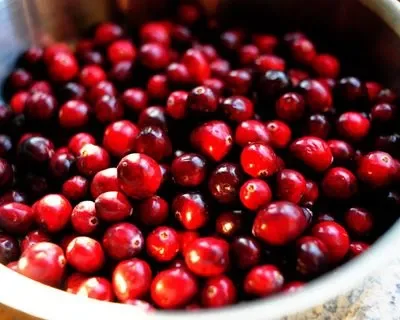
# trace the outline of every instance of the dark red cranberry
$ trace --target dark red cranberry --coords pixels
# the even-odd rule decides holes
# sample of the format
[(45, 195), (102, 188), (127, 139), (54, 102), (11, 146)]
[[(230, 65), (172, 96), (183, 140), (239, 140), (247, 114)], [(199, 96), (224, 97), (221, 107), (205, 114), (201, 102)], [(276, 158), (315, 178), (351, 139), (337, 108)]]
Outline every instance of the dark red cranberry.
[(338, 99), (339, 104), (351, 105), (356, 107), (366, 99), (368, 94), (365, 84), (361, 82), (358, 78), (352, 77), (346, 77), (340, 79), (335, 88), (335, 93)]
[(250, 44), (242, 46), (238, 52), (238, 56), (239, 62), (241, 66), (249, 66), (253, 65), (255, 61), (258, 57), (260, 53), (260, 52), (257, 46), (252, 44)]
[(187, 187), (192, 187), (200, 185), (204, 181), (206, 174), (206, 163), (203, 157), (199, 155), (192, 153), (188, 153), (180, 156), (174, 159), (171, 166), (171, 171), (174, 181), (180, 185)]
[(54, 154), (51, 158), (50, 162), (50, 166), (49, 168), (51, 173), (54, 177), (63, 179), (68, 177), (74, 168), (75, 158), (72, 154), (67, 151), (68, 152), (58, 152)]
[(315, 181), (307, 180), (306, 182), (306, 186), (305, 191), (302, 198), (302, 204), (306, 205), (307, 206), (313, 205), (319, 197), (319, 189), (317, 183), (313, 182)]
[(69, 264), (75, 269), (80, 272), (87, 273), (94, 273), (102, 268), (105, 260), (104, 253), (100, 243), (94, 239), (84, 236), (80, 236), (73, 239), (68, 245), (66, 251), (66, 258)]
[(143, 154), (133, 153), (122, 158), (117, 167), (118, 176), (118, 180), (121, 190), (129, 196), (136, 199), (144, 199), (156, 193), (161, 184), (162, 178), (162, 173), (159, 164), (148, 156)]
[(21, 252), (23, 252), (28, 248), (38, 243), (43, 242), (50, 242), (50, 238), (47, 234), (40, 230), (33, 230), (35, 231), (28, 232), (25, 236), (20, 242)]
[(137, 136), (134, 142), (134, 150), (139, 153), (149, 155), (153, 160), (159, 161), (171, 155), (172, 151), (171, 141), (165, 132), (161, 128), (157, 127), (147, 126), (148, 127), (143, 127)]
[(381, 187), (387, 185), (392, 179), (397, 170), (394, 159), (387, 153), (379, 151), (375, 151), (362, 156), (358, 164), (357, 175), (361, 181), (362, 181), (373, 187)]
[(175, 91), (170, 94), (170, 95), (167, 100), (166, 111), (169, 116), (174, 119), (180, 120), (185, 118), (187, 109), (187, 103), (188, 93), (185, 91)]
[(272, 192), (269, 186), (265, 181), (258, 179), (250, 179), (243, 184), (240, 189), (240, 199), (242, 204), (247, 208), (251, 210), (255, 211), (265, 206), (271, 201), (272, 197)]
[(324, 242), (316, 237), (305, 236), (297, 240), (296, 245), (296, 255), (297, 259), (296, 266), (296, 270), (301, 274), (306, 276), (318, 274), (326, 270), (327, 266), (329, 262), (329, 256), (328, 249)]
[(237, 296), (237, 291), (235, 286), (231, 279), (223, 275), (208, 279), (204, 285), (201, 293), (201, 297), (202, 305), (207, 308), (217, 308), (233, 304), (236, 300)]
[(305, 136), (295, 140), (290, 146), (290, 150), (293, 156), (302, 162), (309, 167), (319, 172), (325, 171), (331, 165), (333, 161), (333, 157), (329, 147), (326, 142), (319, 138), (310, 136)]
[(292, 137), (292, 132), (289, 126), (283, 122), (278, 120), (271, 120), (273, 121), (268, 121), (265, 125), (266, 130), (270, 138), (270, 145), (275, 148), (279, 149), (287, 147), (287, 146), (290, 142)]
[(72, 207), (69, 201), (64, 196), (57, 194), (48, 194), (42, 198), (37, 202), (33, 208), (37, 223), (47, 231), (52, 232), (57, 232), (62, 230), (69, 222), (72, 211)]
[(331, 221), (324, 222), (320, 222), (313, 227), (311, 232), (313, 236), (321, 240), (325, 244), (328, 249), (329, 262), (334, 264), (340, 262), (344, 258), (348, 251), (350, 243), (349, 237), (347, 232), (342, 226), (335, 222)]
[(185, 306), (198, 292), (198, 288), (196, 280), (194, 276), (183, 268), (173, 268), (164, 270), (155, 276), (152, 282), (150, 291), (152, 299), (156, 305), (164, 309), (174, 309)]
[(349, 247), (349, 251), (348, 252), (349, 258), (354, 258), (368, 250), (370, 246), (366, 243), (362, 242), (351, 242)]
[(121, 100), (123, 104), (127, 109), (132, 111), (136, 113), (141, 111), (145, 109), (148, 105), (148, 100), (147, 93), (143, 90), (139, 88), (131, 88), (124, 91), (121, 97)]
[(182, 59), (182, 62), (188, 70), (192, 82), (196, 84), (200, 84), (206, 79), (210, 77), (211, 72), (210, 67), (205, 57), (201, 51), (196, 49), (190, 49), (185, 52)]
[(146, 240), (146, 246), (148, 255), (157, 261), (161, 262), (165, 262), (172, 261), (179, 252), (179, 240), (177, 232), (173, 228), (162, 226), (153, 230), (148, 236)]
[(135, 60), (136, 54), (136, 49), (130, 40), (118, 40), (110, 44), (107, 49), (107, 57), (109, 61), (113, 64), (115, 64), (124, 61), (131, 61)]
[(79, 151), (79, 155), (77, 158), (77, 167), (79, 172), (87, 176), (92, 176), (98, 172), (105, 169), (109, 167), (110, 161), (109, 155), (106, 150), (96, 145), (92, 144), (85, 144)]
[(85, 65), (98, 66), (104, 66), (105, 64), (105, 59), (102, 53), (96, 50), (89, 50), (82, 53), (77, 53), (81, 64), (87, 66)]
[(43, 121), (51, 119), (55, 113), (57, 107), (57, 103), (53, 96), (45, 93), (40, 92), (36, 92), (29, 95), (25, 103), (24, 113), (28, 119), (35, 120)]
[(18, 259), (20, 255), (20, 250), (18, 241), (10, 236), (9, 236), (5, 234), (0, 234), (0, 264), (6, 265), (10, 263), (11, 262), (18, 260)]
[(27, 277), (47, 285), (56, 287), (61, 283), (66, 267), (66, 260), (62, 249), (58, 246), (52, 243), (46, 242), (40, 242), (26, 249), (22, 254), (18, 262), (18, 272)]
[(357, 180), (353, 173), (347, 169), (342, 167), (335, 167), (330, 169), (326, 172), (322, 181), (322, 189), (327, 197), (338, 199), (349, 199), (357, 193), (358, 189), (358, 185)]
[(127, 197), (123, 193), (116, 191), (108, 191), (98, 196), (95, 201), (96, 212), (98, 217), (103, 220), (109, 222), (116, 222), (121, 221), (127, 218), (132, 215), (133, 209)]
[(144, 246), (144, 239), (142, 234), (140, 230), (133, 224), (124, 222), (113, 225), (106, 230), (102, 239), (103, 248), (110, 258), (117, 260), (124, 260), (132, 258), (138, 255), (142, 250)]
[(124, 302), (129, 300), (136, 299), (144, 297), (147, 293), (149, 291), (152, 279), (152, 272), (149, 265), (145, 261), (135, 258), (123, 261), (118, 264), (114, 270), (112, 276), (112, 283), (114, 292), (119, 301)]
[(232, 96), (223, 100), (221, 106), (222, 110), (229, 119), (236, 122), (242, 122), (248, 120), (252, 118), (254, 114), (254, 107), (252, 101), (247, 98), (243, 96)]
[(296, 121), (302, 118), (305, 108), (304, 106), (305, 104), (303, 97), (299, 93), (288, 92), (281, 96), (277, 101), (275, 107), (276, 113), (279, 118), (285, 121), (292, 122)]
[(269, 146), (257, 143), (244, 147), (240, 156), (241, 165), (244, 171), (251, 176), (255, 178), (263, 177), (262, 178), (268, 177), (274, 174), (277, 170), (277, 157), (274, 151)]
[(255, 266), (260, 262), (261, 256), (261, 247), (257, 240), (252, 237), (248, 236), (241, 236), (234, 239), (231, 244), (231, 253), (234, 265), (241, 269), (249, 269)]
[(121, 120), (112, 123), (108, 126), (104, 132), (103, 141), (103, 145), (106, 150), (111, 154), (117, 157), (121, 157), (133, 151), (136, 139), (139, 133), (139, 130), (135, 124), (128, 120)]
[(161, 44), (157, 43), (147, 43), (141, 46), (139, 54), (139, 58), (142, 64), (147, 68), (151, 70), (160, 70), (166, 68), (170, 62), (168, 48)]
[(8, 81), (10, 86), (14, 93), (15, 92), (22, 90), (28, 89), (32, 81), (32, 76), (27, 70), (20, 68), (15, 70), (10, 74)]
[(279, 269), (272, 265), (261, 265), (253, 268), (245, 277), (243, 286), (245, 293), (253, 296), (257, 296), (264, 297), (278, 292), (282, 289), (284, 282), (284, 278)]
[(354, 148), (348, 143), (344, 141), (340, 140), (328, 140), (327, 143), (330, 149), (333, 156), (334, 162), (336, 164), (347, 164), (351, 162), (354, 158), (355, 154)]
[(398, 97), (396, 93), (391, 89), (387, 88), (382, 88), (378, 94), (377, 98), (377, 102), (380, 103), (386, 103), (390, 104), (394, 103), (397, 99)]
[(332, 78), (336, 78), (338, 75), (340, 71), (340, 64), (337, 58), (331, 55), (327, 54), (320, 54), (316, 56), (315, 57), (312, 62), (312, 67), (315, 72), (321, 77)]
[(268, 54), (273, 53), (275, 49), (278, 44), (278, 40), (276, 36), (268, 34), (254, 34), (252, 37), (252, 43), (259, 49), (260, 53), (264, 54)]
[(285, 69), (285, 64), (286, 66), (285, 60), (277, 56), (270, 54), (263, 54), (258, 57), (255, 61), (255, 68), (258, 73), (264, 73), (271, 70), (282, 71), (286, 70)]
[(140, 39), (142, 43), (158, 43), (167, 46), (170, 44), (170, 31), (168, 27), (164, 24), (160, 22), (147, 22), (141, 26), (139, 36), (140, 34)]
[(73, 176), (64, 182), (62, 186), (62, 194), (68, 199), (72, 201), (77, 201), (83, 199), (86, 195), (88, 190), (89, 184), (88, 180), (84, 177), (80, 176)]
[(307, 221), (302, 209), (296, 205), (287, 201), (271, 202), (268, 206), (258, 212), (253, 224), (253, 234), (258, 238), (271, 245), (282, 245), (286, 244), (300, 236), (307, 226)]
[(235, 141), (239, 146), (243, 147), (249, 144), (256, 143), (262, 143), (266, 144), (270, 143), (270, 136), (264, 124), (259, 121), (255, 120), (248, 120), (242, 122), (236, 127), (235, 136)]
[(211, 74), (211, 76), (222, 80), (226, 78), (226, 77), (229, 73), (231, 69), (231, 67), (229, 61), (222, 59), (218, 59), (214, 61), (210, 64)]
[(4, 159), (0, 158), (0, 188), (4, 188), (10, 186), (12, 183), (14, 178), (14, 174), (12, 166)]
[(227, 124), (221, 121), (211, 121), (203, 124), (192, 131), (190, 138), (192, 145), (201, 152), (201, 153), (215, 161), (220, 161), (228, 154), (232, 147), (233, 143), (233, 139), (231, 130)]
[(362, 113), (354, 112), (346, 112), (341, 115), (338, 119), (337, 124), (337, 130), (340, 135), (352, 141), (359, 141), (363, 139), (368, 135), (370, 128), (370, 122)]
[(316, 56), (316, 50), (313, 43), (309, 40), (305, 38), (298, 38), (291, 43), (290, 47), (292, 56), (295, 61), (308, 65), (311, 64)]
[(293, 203), (299, 203), (302, 199), (306, 191), (306, 180), (300, 172), (293, 170), (288, 169), (284, 169), (277, 174), (276, 187), (277, 196), (279, 199), (289, 201)]
[(39, 47), (35, 47), (33, 46), (29, 48), (23, 53), (21, 61), (25, 68), (36, 71), (35, 69), (39, 66), (42, 61), (43, 57), (43, 49)]
[(82, 127), (87, 124), (89, 120), (89, 116), (90, 108), (85, 102), (76, 100), (71, 100), (63, 104), (59, 111), (59, 121), (60, 125), (64, 128), (77, 128)]
[(95, 206), (95, 203), (92, 201), (82, 201), (75, 206), (71, 214), (71, 223), (73, 228), (78, 234), (83, 235), (88, 235), (92, 233), (98, 229), (99, 223)]
[(162, 198), (158, 196), (152, 196), (142, 201), (139, 205), (138, 210), (138, 214), (140, 222), (148, 226), (157, 226), (163, 224), (167, 220), (169, 213), (169, 205), (167, 201)]
[(132, 83), (134, 76), (134, 72), (133, 70), (134, 66), (132, 61), (122, 61), (113, 65), (109, 71), (108, 76), (108, 77), (116, 86), (120, 87), (124, 87), (124, 88), (128, 86)]
[(227, 212), (224, 212), (219, 215), (216, 220), (215, 227), (216, 232), (220, 235), (229, 238), (237, 234), (241, 230), (243, 222), (242, 216), (242, 212), (240, 211), (231, 211)]
[(124, 114), (124, 110), (122, 105), (114, 96), (104, 95), (97, 101), (94, 108), (94, 112), (97, 120), (102, 123), (109, 123), (118, 120), (122, 118)]
[(87, 133), (79, 133), (73, 136), (72, 136), (70, 140), (69, 139), (68, 147), (71, 152), (75, 155), (79, 155), (79, 153), (82, 147), (87, 144), (92, 144), (93, 146), (96, 142), (95, 138), (91, 135)]
[(185, 229), (190, 230), (195, 230), (200, 228), (204, 226), (208, 219), (208, 209), (205, 201), (202, 195), (197, 193), (184, 193), (186, 194), (181, 194), (175, 197), (172, 203), (172, 211), (176, 218), (182, 225)]
[(293, 282), (286, 283), (283, 288), (282, 291), (286, 293), (294, 293), (300, 291), (304, 288), (305, 283), (300, 281), (291, 281)]
[(31, 85), (29, 89), (29, 93), (32, 94), (39, 92), (53, 96), (53, 91), (52, 87), (50, 83), (44, 80), (40, 81), (36, 81)]
[(25, 106), (27, 100), (30, 95), (28, 92), (24, 91), (20, 91), (20, 92), (15, 93), (12, 97), (10, 101), (10, 106), (14, 114), (19, 114), (24, 112)]
[(11, 190), (7, 192), (6, 192), (0, 196), (0, 206), (10, 203), (14, 203), (12, 202), (26, 204), (27, 202), (27, 195), (24, 193), (20, 191), (15, 190)]
[(208, 184), (209, 191), (216, 200), (221, 203), (234, 203), (239, 197), (239, 190), (242, 178), (242, 174), (239, 166), (235, 164), (231, 163), (222, 163), (211, 173)]
[(199, 238), (192, 242), (184, 254), (186, 264), (190, 271), (199, 276), (206, 277), (216, 276), (224, 273), (229, 266), (229, 244), (224, 240), (212, 237), (207, 237), (203, 238)]
[(1, 229), (8, 233), (15, 234), (25, 234), (30, 229), (34, 222), (35, 218), (34, 213), (30, 207), (24, 204), (13, 202), (0, 206), (0, 225)]
[(309, 107), (310, 111), (316, 113), (329, 111), (332, 107), (332, 96), (328, 88), (326, 88), (319, 80), (313, 80), (307, 79), (300, 82), (299, 85), (303, 93), (306, 104)]
[(88, 93), (88, 99), (93, 105), (104, 96), (116, 96), (117, 92), (112, 82), (106, 81), (102, 81), (91, 87)]
[(39, 175), (31, 173), (28, 173), (24, 178), (23, 176), (22, 185), (22, 186), (27, 193), (29, 197), (36, 200), (37, 199), (41, 197), (50, 192), (49, 187), (48, 179), (46, 177)]
[(122, 28), (118, 25), (110, 22), (104, 22), (97, 27), (95, 31), (94, 37), (94, 41), (97, 45), (104, 46), (109, 44), (116, 40), (117, 40), (123, 36), (123, 32)]
[(188, 84), (190, 84), (191, 80), (189, 72), (187, 68), (184, 64), (180, 63), (171, 63), (168, 67), (166, 72), (168, 81), (170, 83), (174, 86), (184, 86)]
[[(193, 37), (192, 33), (190, 29), (184, 26), (177, 24), (176, 24), (171, 27), (171, 36), (172, 42), (174, 47), (176, 47), (180, 49), (185, 49), (191, 47), (193, 44)], [(192, 50), (197, 50), (202, 53), (202, 49), (201, 51), (200, 48), (195, 48)], [(208, 61), (206, 57), (204, 54), (204, 58)]]
[(252, 83), (252, 76), (247, 70), (241, 69), (237, 69), (239, 70), (233, 70), (229, 72), (225, 79), (225, 85), (226, 87), (232, 95), (244, 95), (248, 94), (250, 88)]
[[(200, 237), (199, 233), (195, 231), (180, 231), (178, 234), (179, 237), (180, 249), (179, 249), (183, 256), (184, 255), (185, 255), (186, 250), (188, 249), (191, 243)], [(182, 259), (181, 264), (183, 264), (183, 267), (186, 267), (185, 263)]]
[(365, 209), (357, 207), (352, 207), (345, 213), (344, 218), (347, 228), (352, 232), (357, 235), (362, 236), (366, 235), (372, 230), (374, 222), (373, 217), (371, 213)]
[(178, 17), (178, 21), (183, 24), (189, 26), (195, 24), (201, 17), (201, 13), (199, 7), (193, 4), (181, 4), (178, 8), (177, 13)]
[(49, 164), (50, 160), (54, 153), (54, 148), (52, 143), (47, 139), (43, 137), (34, 136), (24, 140), (23, 142), (18, 145), (17, 150), (17, 160), (25, 170), (35, 171), (46, 170)]
[(371, 110), (371, 119), (376, 122), (379, 123), (386, 123), (394, 120), (396, 112), (397, 112), (397, 108), (395, 105), (386, 103), (382, 103), (375, 105)]
[(305, 133), (308, 135), (317, 137), (322, 139), (326, 139), (328, 136), (331, 130), (331, 126), (327, 118), (324, 114), (312, 114), (307, 118), (306, 123)]
[(291, 85), (290, 79), (288, 77), (284, 72), (280, 71), (270, 70), (261, 76), (258, 87), (258, 92), (261, 99), (269, 101), (278, 97), (290, 89)]
[(198, 112), (215, 112), (218, 106), (218, 98), (211, 89), (205, 86), (201, 86), (193, 89), (188, 95), (186, 103), (187, 108), (193, 111)]
[(142, 128), (148, 126), (154, 126), (159, 127), (166, 131), (167, 131), (167, 123), (166, 114), (165, 108), (164, 108), (157, 106), (150, 106), (142, 111), (139, 116), (138, 122), (137, 123), (140, 128)]

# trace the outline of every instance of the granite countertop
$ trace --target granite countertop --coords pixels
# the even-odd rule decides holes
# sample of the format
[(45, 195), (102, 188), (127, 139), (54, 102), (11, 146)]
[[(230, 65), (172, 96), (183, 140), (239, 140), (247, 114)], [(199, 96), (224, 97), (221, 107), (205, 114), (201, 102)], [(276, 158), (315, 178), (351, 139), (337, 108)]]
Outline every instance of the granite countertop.
[[(303, 313), (283, 318), (282, 320), (400, 320), (400, 258), (393, 262), (366, 279), (362, 285), (349, 293), (328, 302), (323, 305)], [(38, 320), (36, 318), (29, 316), (0, 304), (0, 320)]]

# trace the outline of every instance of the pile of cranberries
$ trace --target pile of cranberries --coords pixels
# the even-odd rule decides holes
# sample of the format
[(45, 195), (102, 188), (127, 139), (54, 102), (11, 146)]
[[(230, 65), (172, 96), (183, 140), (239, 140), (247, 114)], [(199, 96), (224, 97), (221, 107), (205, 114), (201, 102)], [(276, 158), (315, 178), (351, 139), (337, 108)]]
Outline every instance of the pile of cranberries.
[(215, 308), (274, 294), (299, 290), (307, 282), (360, 254), (396, 221), (400, 207), (400, 147), (398, 97), (395, 92), (376, 82), (348, 76), (336, 56), (318, 51), (314, 43), (301, 32), (286, 33), (281, 37), (264, 33), (251, 33), (243, 29), (220, 30), (216, 22), (205, 17), (195, 5), (183, 4), (171, 20), (147, 22), (136, 33), (128, 35), (119, 25), (109, 22), (98, 25), (91, 36), (78, 41), (74, 49), (64, 43), (56, 43), (44, 48), (32, 47), (24, 53), (5, 84), (4, 95), (8, 104), (0, 104), (0, 262), (23, 275), (47, 285), (90, 298), (136, 305), (147, 310)]

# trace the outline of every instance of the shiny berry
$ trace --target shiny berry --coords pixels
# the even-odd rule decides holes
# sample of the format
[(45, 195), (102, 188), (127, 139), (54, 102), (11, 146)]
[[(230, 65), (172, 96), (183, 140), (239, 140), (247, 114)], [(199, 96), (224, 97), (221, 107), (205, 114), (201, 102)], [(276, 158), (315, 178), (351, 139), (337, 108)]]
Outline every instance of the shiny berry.
[(355, 151), (353, 147), (348, 143), (342, 140), (328, 140), (327, 143), (330, 149), (333, 156), (334, 162), (336, 164), (347, 164), (351, 162), (354, 158), (355, 156)]
[(275, 107), (276, 113), (279, 118), (285, 121), (292, 122), (296, 121), (302, 118), (305, 110), (305, 103), (303, 98), (299, 93), (288, 92), (281, 96), (277, 101)]
[(111, 154), (115, 156), (120, 157), (133, 151), (136, 138), (139, 133), (139, 130), (135, 124), (128, 120), (121, 120), (112, 123), (108, 126), (104, 132), (103, 141), (103, 145), (106, 150)]
[(105, 95), (98, 99), (94, 107), (94, 112), (97, 120), (101, 123), (108, 123), (116, 121), (122, 118), (124, 114), (124, 110), (122, 105), (114, 96)]
[(327, 54), (320, 54), (316, 56), (315, 57), (312, 62), (312, 67), (315, 72), (321, 77), (332, 78), (336, 78), (338, 75), (340, 71), (340, 63), (337, 58), (331, 55)]
[(358, 185), (357, 180), (353, 173), (347, 169), (342, 167), (335, 167), (328, 170), (325, 174), (322, 181), (322, 189), (327, 197), (338, 199), (349, 199), (357, 193), (358, 189)]
[(222, 110), (231, 121), (240, 122), (238, 123), (248, 120), (252, 118), (254, 114), (254, 107), (252, 101), (247, 98), (243, 96), (232, 96), (223, 100), (221, 106)]
[(35, 218), (32, 209), (28, 206), (20, 203), (13, 202), (0, 206), (0, 228), (8, 233), (17, 234), (24, 234), (30, 229), (33, 224)]
[(31, 94), (30, 94), (26, 100), (24, 109), (24, 113), (27, 118), (33, 120), (44, 121), (49, 120), (55, 115), (57, 107), (57, 103), (54, 97), (49, 94), (40, 92), (36, 92)]
[(106, 150), (96, 145), (92, 144), (86, 144), (79, 150), (79, 154), (77, 158), (77, 167), (80, 173), (87, 176), (92, 176), (96, 174), (96, 173), (109, 167), (110, 161), (109, 155)]
[(140, 49), (139, 56), (140, 62), (147, 68), (151, 70), (158, 70), (166, 68), (170, 62), (168, 49), (164, 45), (157, 43), (147, 43), (142, 45)]
[(298, 204), (302, 199), (306, 191), (306, 181), (304, 177), (300, 172), (293, 170), (288, 169), (284, 169), (277, 174), (276, 183), (276, 191), (278, 199), (283, 200), (289, 201), (293, 203)]
[(102, 23), (97, 27), (95, 31), (94, 38), (95, 43), (101, 46), (107, 45), (108, 44), (122, 37), (123, 33), (123, 32), (122, 28), (118, 25), (110, 22), (105, 22), (103, 23)]
[(89, 184), (88, 180), (84, 177), (80, 176), (73, 176), (64, 182), (62, 186), (62, 194), (68, 199), (72, 201), (77, 201), (83, 199), (86, 195), (88, 190)]
[(371, 213), (365, 209), (357, 207), (353, 207), (346, 211), (344, 216), (344, 220), (348, 230), (352, 232), (357, 235), (362, 236), (366, 235), (372, 230), (374, 225), (374, 221), (373, 217)]
[(204, 181), (206, 174), (206, 163), (205, 159), (201, 156), (193, 153), (188, 153), (180, 156), (174, 159), (171, 166), (171, 171), (174, 181), (178, 184), (187, 187), (192, 187), (200, 185)]
[(116, 191), (109, 191), (99, 195), (95, 201), (96, 212), (98, 217), (103, 220), (109, 222), (114, 222), (121, 221), (127, 218), (132, 215), (133, 209), (127, 197), (123, 193)]
[(138, 153), (145, 154), (149, 156), (154, 160), (159, 161), (169, 156), (172, 152), (171, 142), (167, 134), (161, 128), (157, 127), (148, 126), (142, 128), (139, 133), (136, 137), (134, 143), (134, 150)]
[(364, 102), (367, 98), (368, 93), (365, 84), (361, 82), (358, 78), (352, 77), (347, 77), (340, 79), (335, 88), (335, 93), (339, 104), (346, 104), (341, 107), (343, 107), (346, 105), (351, 105), (357, 107)]
[(360, 180), (369, 185), (373, 187), (381, 187), (386, 185), (390, 183), (393, 177), (396, 172), (396, 167), (394, 159), (392, 158), (390, 154), (380, 151), (375, 151), (362, 156), (358, 164), (357, 175)]
[(72, 54), (65, 52), (58, 52), (51, 58), (47, 64), (48, 73), (51, 79), (56, 82), (65, 82), (69, 81), (73, 79), (78, 75), (79, 69), (78, 63), (76, 59)]
[(242, 174), (239, 166), (235, 164), (231, 163), (222, 163), (212, 172), (209, 178), (208, 187), (210, 192), (215, 199), (221, 203), (233, 203), (237, 200), (239, 196), (239, 190), (242, 178)]
[(124, 91), (121, 97), (121, 100), (126, 109), (135, 112), (139, 112), (143, 110), (147, 107), (148, 103), (148, 100), (147, 93), (143, 90), (139, 88), (131, 88)]
[(362, 113), (352, 112), (346, 112), (339, 117), (337, 121), (337, 130), (341, 136), (352, 141), (359, 141), (363, 139), (368, 135), (370, 128), (370, 122)]
[[(18, 241), (14, 238), (5, 234), (0, 234), (0, 263), (4, 265), (6, 265), (17, 260), (19, 260), (18, 259), (20, 255), (20, 250)], [(16, 271), (18, 271), (18, 267), (17, 265)]]
[(283, 148), (287, 147), (291, 140), (292, 136), (292, 132), (289, 126), (285, 123), (281, 121), (277, 120), (270, 120), (272, 121), (268, 121), (265, 125), (266, 130), (270, 138), (269, 140), (269, 144), (274, 148), (280, 149)]
[(234, 239), (231, 244), (231, 254), (233, 261), (231, 262), (240, 269), (249, 269), (255, 266), (260, 262), (261, 256), (261, 247), (259, 243), (258, 243), (256, 239), (250, 236), (241, 236)]
[(115, 168), (109, 168), (100, 171), (96, 173), (92, 180), (90, 188), (90, 191), (93, 198), (97, 198), (100, 194), (110, 191), (118, 191), (119, 189), (117, 173), (117, 169)]
[(297, 240), (296, 245), (296, 270), (301, 274), (306, 276), (318, 274), (326, 270), (327, 266), (329, 262), (328, 249), (324, 242), (316, 237), (305, 236)]
[(311, 80), (307, 79), (300, 82), (299, 86), (303, 94), (306, 104), (309, 108), (311, 112), (316, 113), (329, 111), (332, 107), (332, 97), (331, 93), (328, 88), (325, 87), (322, 83), (317, 80)]
[(86, 65), (80, 72), (79, 79), (81, 84), (85, 87), (91, 87), (96, 84), (102, 81), (106, 80), (106, 74), (102, 68), (100, 66), (96, 65)]
[(270, 141), (270, 136), (264, 124), (259, 121), (255, 120), (248, 120), (242, 122), (236, 127), (235, 136), (235, 141), (239, 146), (243, 147), (249, 144), (256, 143), (263, 143), (268, 144)]
[(348, 254), (349, 258), (354, 258), (368, 250), (370, 246), (366, 243), (356, 241), (358, 242), (351, 242), (349, 248)]
[(208, 209), (205, 201), (202, 195), (197, 193), (185, 193), (179, 195), (175, 197), (172, 203), (172, 211), (176, 218), (182, 225), (185, 229), (190, 230), (195, 230), (200, 228), (204, 226), (208, 219)]
[(152, 258), (157, 261), (162, 262), (166, 262), (171, 261), (175, 258), (179, 251), (179, 238), (177, 233), (174, 229), (169, 227), (162, 226), (155, 229), (147, 236), (146, 241), (147, 254)]
[(135, 59), (136, 55), (136, 49), (133, 45), (131, 41), (125, 40), (118, 40), (114, 42), (107, 48), (107, 56), (109, 61), (113, 64), (124, 61), (132, 61)]
[(262, 297), (271, 295), (278, 292), (282, 289), (284, 282), (284, 278), (280, 271), (276, 267), (272, 265), (261, 265), (253, 268), (246, 276), (244, 280), (244, 291), (248, 294), (254, 296), (258, 296)]
[(218, 106), (218, 98), (213, 91), (209, 88), (205, 86), (200, 86), (193, 89), (188, 95), (186, 103), (187, 108), (192, 111), (197, 112), (215, 112)]
[(95, 138), (91, 135), (87, 133), (79, 133), (73, 136), (72, 136), (70, 140), (69, 139), (68, 147), (71, 152), (75, 155), (79, 155), (79, 152), (82, 147), (87, 144), (93, 144), (93, 146), (96, 142)]
[(242, 204), (248, 209), (255, 211), (267, 205), (271, 201), (272, 197), (272, 192), (269, 186), (265, 181), (258, 179), (250, 179), (243, 184), (240, 189), (240, 199)]
[(138, 211), (138, 215), (140, 222), (148, 226), (157, 226), (163, 224), (167, 220), (169, 213), (169, 206), (167, 201), (162, 198), (158, 196), (153, 196), (144, 200), (139, 204)]
[(72, 211), (71, 218), (71, 223), (73, 228), (78, 234), (83, 235), (87, 235), (92, 233), (98, 229), (99, 223), (95, 206), (95, 203), (92, 201), (82, 201), (76, 205)]
[(142, 111), (139, 116), (138, 123), (139, 127), (142, 128), (148, 126), (156, 126), (161, 128), (166, 131), (167, 131), (167, 124), (166, 113), (165, 108), (160, 107), (156, 106), (150, 106)]
[(274, 174), (277, 170), (277, 157), (274, 151), (269, 146), (257, 143), (244, 147), (240, 156), (241, 165), (244, 171), (251, 176), (255, 178), (263, 178), (268, 177)]
[(240, 231), (241, 231), (243, 223), (243, 218), (242, 220), (243, 215), (241, 211), (230, 211), (228, 212), (224, 212), (219, 215), (216, 220), (215, 225), (215, 229), (218, 234), (225, 237), (229, 238), (235, 235)]
[(75, 269), (80, 272), (87, 273), (93, 273), (98, 271), (102, 268), (105, 259), (103, 250), (99, 242), (91, 238), (84, 236), (80, 236), (73, 239), (68, 245), (66, 249), (66, 257), (69, 265), (70, 265)]
[(217, 308), (233, 304), (236, 300), (237, 295), (237, 291), (235, 286), (232, 280), (226, 276), (223, 275), (208, 279), (204, 285), (201, 293), (201, 297), (202, 305), (207, 308)]
[(172, 118), (177, 120), (184, 119), (186, 115), (187, 112), (186, 103), (188, 95), (189, 94), (185, 91), (173, 91), (169, 96), (167, 100), (166, 109), (167, 114)]
[(197, 84), (201, 84), (204, 80), (210, 77), (211, 72), (210, 67), (204, 55), (199, 50), (195, 49), (188, 49), (185, 53), (182, 59), (182, 63), (186, 66), (193, 83)]

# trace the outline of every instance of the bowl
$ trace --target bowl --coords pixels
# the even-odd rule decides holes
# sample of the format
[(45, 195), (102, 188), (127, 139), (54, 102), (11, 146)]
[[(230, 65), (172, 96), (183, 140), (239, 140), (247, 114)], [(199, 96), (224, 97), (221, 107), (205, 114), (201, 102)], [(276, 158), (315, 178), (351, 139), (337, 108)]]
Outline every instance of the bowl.
[[(248, 27), (277, 32), (288, 30), (301, 29), (332, 50), (342, 58), (348, 69), (360, 75), (371, 74), (384, 83), (396, 89), (400, 89), (400, 3), (394, 0), (198, 0), (208, 14), (213, 15), (224, 24), (229, 25), (230, 21), (244, 24)], [(277, 295), (271, 298), (236, 305), (218, 310), (159, 312), (147, 314), (128, 305), (102, 302), (73, 295), (41, 284), (24, 277), (0, 264), (0, 303), (34, 316), (46, 319), (111, 319), (116, 317), (120, 319), (191, 320), (246, 318), (256, 320), (274, 319), (300, 312), (323, 303), (353, 288), (368, 275), (397, 255), (400, 242), (400, 222), (397, 222), (363, 255), (313, 281), (300, 292), (287, 295)], [(60, 40), (72, 42), (89, 26), (106, 19), (115, 18), (133, 27), (151, 17), (161, 17), (173, 7), (177, 1), (158, 0), (1, 0), (0, 5), (0, 81), (4, 78), (15, 62), (19, 54), (31, 43), (45, 44)]]

